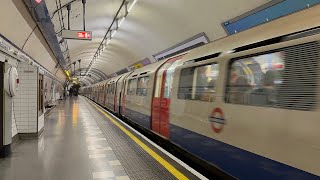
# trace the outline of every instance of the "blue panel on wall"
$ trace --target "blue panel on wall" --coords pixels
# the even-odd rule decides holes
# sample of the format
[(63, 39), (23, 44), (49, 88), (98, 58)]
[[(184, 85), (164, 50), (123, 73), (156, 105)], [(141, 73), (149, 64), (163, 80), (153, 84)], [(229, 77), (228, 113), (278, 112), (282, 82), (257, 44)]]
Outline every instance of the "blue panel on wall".
[(233, 22), (232, 20), (229, 21), (224, 23), (225, 28), (228, 33), (228, 34), (232, 34), (243, 31), (258, 25), (287, 15), (304, 9), (316, 4), (320, 3), (320, 0), (285, 0), (277, 4), (272, 5), (252, 14), (237, 20)]

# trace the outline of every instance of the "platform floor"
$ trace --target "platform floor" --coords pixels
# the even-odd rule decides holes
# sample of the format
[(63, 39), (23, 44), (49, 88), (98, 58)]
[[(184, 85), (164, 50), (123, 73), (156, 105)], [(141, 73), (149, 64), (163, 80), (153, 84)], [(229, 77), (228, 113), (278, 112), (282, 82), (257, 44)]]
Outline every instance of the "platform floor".
[(11, 157), (0, 159), (0, 180), (7, 180), (80, 180), (111, 179), (116, 180), (139, 179), (163, 179), (167, 180), (172, 179), (198, 179), (198, 178), (150, 144), (131, 130), (124, 126), (120, 127), (122, 123), (117, 124), (118, 120), (103, 112), (89, 100), (83, 97), (74, 97), (59, 104), (46, 118), (46, 122), (44, 131), (40, 138), (35, 140), (19, 140), (13, 147), (12, 153)]

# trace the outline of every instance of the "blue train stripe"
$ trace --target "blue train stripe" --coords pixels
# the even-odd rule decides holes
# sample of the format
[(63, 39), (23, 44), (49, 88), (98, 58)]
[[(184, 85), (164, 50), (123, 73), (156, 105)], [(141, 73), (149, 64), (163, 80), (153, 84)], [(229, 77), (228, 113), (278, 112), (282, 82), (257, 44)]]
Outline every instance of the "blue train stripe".
[(287, 165), (264, 157), (250, 152), (236, 147), (199, 134), (191, 131), (172, 124), (170, 124), (170, 136), (169, 140), (174, 143), (191, 153), (217, 167), (218, 167), (227, 173), (237, 178), (242, 179), (262, 180), (279, 179), (283, 179), (290, 180), (294, 179), (315, 180), (319, 180), (319, 176), (309, 173)]
[[(170, 135), (169, 140), (183, 149), (213, 165), (221, 169), (232, 176), (240, 179), (257, 180), (257, 179), (262, 180), (280, 179), (289, 180), (299, 179), (308, 180), (320, 180), (319, 176), (312, 174), (273, 160), (236, 147), (191, 131), (172, 124), (170, 124)], [(130, 109), (126, 108), (126, 113), (128, 118), (137, 123), (150, 130), (151, 126), (151, 117)]]
[(145, 115), (139, 112), (132, 110), (128, 108), (126, 108), (126, 117), (137, 123), (147, 129), (151, 129), (151, 117), (147, 115)]

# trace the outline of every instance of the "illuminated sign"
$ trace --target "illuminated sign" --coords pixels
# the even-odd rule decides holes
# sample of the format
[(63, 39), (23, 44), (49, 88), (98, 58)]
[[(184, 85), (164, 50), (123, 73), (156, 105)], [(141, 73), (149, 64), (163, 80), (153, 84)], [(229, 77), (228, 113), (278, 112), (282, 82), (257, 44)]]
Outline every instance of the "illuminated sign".
[(82, 31), (84, 32), (78, 32), (77, 34), (79, 39), (80, 38), (87, 39), (91, 38), (91, 33), (90, 32), (86, 32)]
[(68, 70), (65, 70), (66, 75), (69, 77), (70, 77), (70, 74)]
[(63, 30), (62, 33), (62, 38), (67, 39), (84, 40), (92, 40), (92, 32), (88, 31), (81, 31), (67, 30)]

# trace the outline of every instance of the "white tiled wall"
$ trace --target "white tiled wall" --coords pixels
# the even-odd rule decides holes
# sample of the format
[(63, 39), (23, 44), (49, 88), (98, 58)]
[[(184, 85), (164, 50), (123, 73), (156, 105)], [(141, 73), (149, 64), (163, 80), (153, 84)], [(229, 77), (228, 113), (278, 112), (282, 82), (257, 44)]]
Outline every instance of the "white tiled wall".
[(44, 112), (38, 119), (38, 131), (40, 131), (44, 126)]
[(18, 133), (17, 128), (15, 116), (14, 106), (13, 108), (14, 105), (12, 105), (13, 109), (12, 107), (13, 111), (12, 112), (12, 137), (13, 137)]
[(37, 125), (38, 120), (37, 109), (37, 89), (38, 89), (37, 85), (38, 81), (37, 79), (38, 73), (37, 68), (27, 64), (23, 63), (19, 63), (18, 69), (19, 77), (20, 81), (18, 90), (16, 96), (15, 95), (14, 100), (15, 120), (18, 133), (34, 133), (38, 132)]

